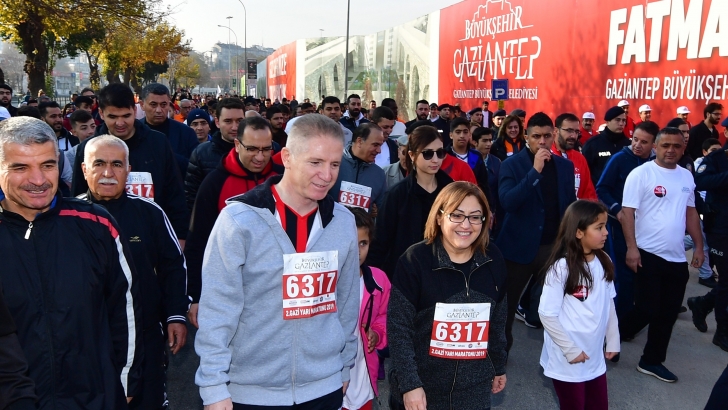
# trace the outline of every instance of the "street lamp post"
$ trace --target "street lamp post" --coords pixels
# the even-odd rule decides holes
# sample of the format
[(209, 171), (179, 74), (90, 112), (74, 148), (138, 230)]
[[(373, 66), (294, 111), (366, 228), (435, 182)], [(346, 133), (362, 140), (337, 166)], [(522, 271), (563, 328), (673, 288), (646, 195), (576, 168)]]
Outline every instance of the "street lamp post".
[[(229, 27), (221, 26), (223, 25), (218, 25), (218, 27), (225, 28), (226, 28), (234, 35), (236, 40), (235, 45), (237, 49), (238, 44), (237, 41), (237, 36), (235, 32)], [(235, 77), (237, 80), (238, 71), (237, 57), (237, 53), (236, 55), (235, 66)], [(237, 81), (236, 79), (236, 94), (238, 91)]]
[(346, 99), (348, 94), (348, 69), (349, 63), (348, 65), (349, 59), (349, 36), (350, 4), (350, 0), (347, 0), (347, 17), (346, 40), (345, 63), (345, 76), (344, 83), (345, 81), (344, 99)]
[(245, 6), (242, 1), (243, 0), (238, 0), (243, 7), (244, 11), (244, 23), (245, 27), (244, 36), (244, 50), (245, 68), (246, 66), (245, 75), (245, 79), (246, 89), (245, 94), (247, 95), (249, 92), (248, 76), (247, 65), (248, 64), (247, 57), (247, 11)]

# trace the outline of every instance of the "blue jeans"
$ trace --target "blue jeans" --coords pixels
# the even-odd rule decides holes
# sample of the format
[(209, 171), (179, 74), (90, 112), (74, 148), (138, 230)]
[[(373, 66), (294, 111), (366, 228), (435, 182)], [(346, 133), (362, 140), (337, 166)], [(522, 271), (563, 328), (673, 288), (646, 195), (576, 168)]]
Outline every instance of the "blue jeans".
[[(701, 219), (700, 223), (701, 231), (703, 239), (703, 250), (705, 258), (704, 262), (699, 269), (699, 277), (702, 279), (710, 279), (713, 275), (713, 271), (710, 266), (709, 259), (709, 249), (703, 227), (703, 222)], [(685, 235), (684, 240), (684, 245), (686, 251), (694, 248), (695, 244), (690, 235)]]

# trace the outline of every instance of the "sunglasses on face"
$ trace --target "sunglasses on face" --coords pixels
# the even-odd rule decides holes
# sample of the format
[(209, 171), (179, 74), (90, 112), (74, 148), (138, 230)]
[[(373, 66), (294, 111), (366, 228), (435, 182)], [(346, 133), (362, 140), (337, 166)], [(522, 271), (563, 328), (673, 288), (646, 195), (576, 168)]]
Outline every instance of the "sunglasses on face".
[(436, 154), (438, 159), (444, 159), (446, 154), (445, 150), (441, 148), (437, 150), (424, 150), (420, 152), (420, 153), (423, 158), (423, 159), (428, 161), (432, 159), (435, 154)]

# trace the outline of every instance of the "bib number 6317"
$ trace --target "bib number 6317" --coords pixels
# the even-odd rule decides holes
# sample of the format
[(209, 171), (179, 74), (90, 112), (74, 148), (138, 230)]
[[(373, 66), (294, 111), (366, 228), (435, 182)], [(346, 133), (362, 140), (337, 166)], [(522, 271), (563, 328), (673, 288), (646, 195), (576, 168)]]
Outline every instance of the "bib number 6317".
[[(454, 323), (440, 322), (436, 324), (435, 333), (435, 338), (440, 341), (463, 342), (479, 341), (484, 340), (483, 336), (487, 326), (487, 322), (469, 322), (466, 324), (456, 322)], [(475, 333), (477, 336), (473, 337)]]
[(331, 293), (334, 288), (336, 280), (336, 271), (332, 272), (319, 273), (296, 275), (288, 275), (286, 279), (286, 297), (292, 299), (303, 297), (319, 296), (325, 294)]

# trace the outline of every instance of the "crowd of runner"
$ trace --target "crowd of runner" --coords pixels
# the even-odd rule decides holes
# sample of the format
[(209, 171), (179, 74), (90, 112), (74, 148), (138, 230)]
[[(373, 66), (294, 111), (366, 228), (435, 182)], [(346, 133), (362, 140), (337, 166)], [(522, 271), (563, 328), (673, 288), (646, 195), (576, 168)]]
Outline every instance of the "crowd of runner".
[[(416, 101), (413, 119), (404, 123), (395, 100), (363, 101), (359, 95), (298, 100), (189, 94), (153, 82), (136, 94), (123, 84), (111, 84), (98, 91), (85, 89), (65, 108), (43, 94), (14, 108), (11, 88), (0, 84), (0, 251), (4, 265), (0, 279), (0, 408), (167, 409), (166, 379), (167, 353), (177, 354), (187, 341), (187, 322), (198, 328), (194, 348), (201, 362), (194, 378), (206, 409), (371, 409), (378, 395), (377, 381), (386, 378), (390, 385), (389, 407), (393, 409), (490, 409), (491, 395), (505, 390), (514, 319), (544, 331), (540, 365), (553, 384), (562, 409), (608, 409), (605, 360), (620, 362), (620, 345), (648, 327), (643, 356), (621, 358), (642, 373), (672, 384), (679, 378), (664, 366), (673, 326), (680, 313), (690, 314), (697, 330), (708, 332), (707, 314), (715, 310), (714, 345), (728, 352), (728, 280), (728, 222), (728, 146), (721, 146), (719, 126), (728, 138), (728, 122), (719, 103), (706, 104), (701, 122), (691, 123), (685, 106), (666, 124), (653, 123), (649, 105), (640, 106), (638, 122), (630, 117), (630, 103), (624, 100), (602, 113), (562, 113), (554, 118), (542, 112), (490, 110), (488, 101), (466, 111), (456, 105)], [(696, 398), (696, 408), (720, 409), (728, 402), (728, 367), (707, 398)], [(707, 294), (684, 301), (689, 265), (697, 269)], [(392, 360), (385, 376), (384, 360)]]

